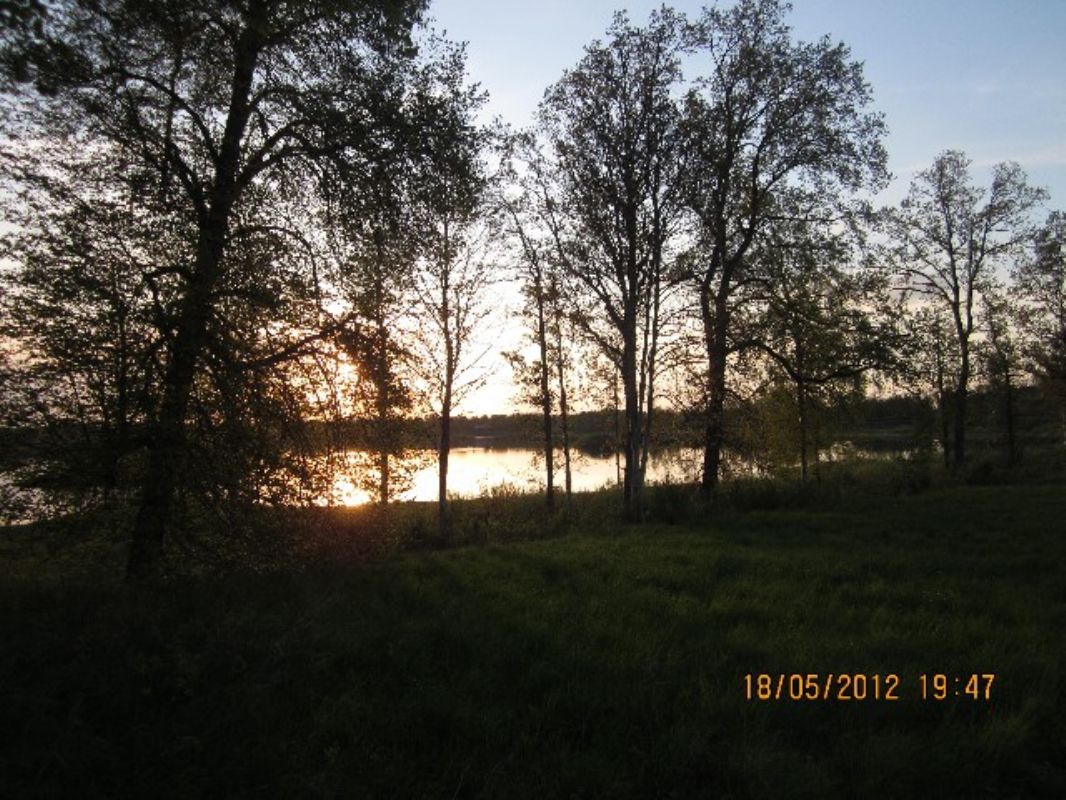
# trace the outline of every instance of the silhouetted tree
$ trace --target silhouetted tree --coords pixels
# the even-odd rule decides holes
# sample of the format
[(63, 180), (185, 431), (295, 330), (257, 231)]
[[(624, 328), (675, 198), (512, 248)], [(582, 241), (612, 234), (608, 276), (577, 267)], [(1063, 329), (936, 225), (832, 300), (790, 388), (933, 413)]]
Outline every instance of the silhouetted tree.
[(1059, 407), (1064, 433), (1066, 435), (1066, 213), (1055, 211), (1049, 215), (1044, 225), (1037, 231), (1031, 252), (1017, 262), (1015, 278), (1020, 294), (1022, 325), (1027, 340), (1026, 347), (1037, 378), (1046, 393)]
[(559, 215), (565, 218), (566, 240), (558, 247), (569, 275), (589, 298), (589, 313), (575, 317), (620, 373), (624, 400), (624, 512), (627, 519), (641, 520), (645, 470), (653, 416), (662, 301), (670, 235), (677, 222), (676, 188), (678, 167), (677, 109), (670, 94), (679, 79), (676, 15), (665, 9), (654, 14), (647, 28), (634, 28), (623, 14), (616, 15), (606, 42), (590, 45), (580, 63), (547, 91), (540, 110), (541, 130), (552, 148), (560, 183)]
[[(233, 283), (240, 226), (248, 238), (261, 233), (267, 240), (288, 227), (273, 217), (273, 206), (259, 202), (265, 196), (294, 197), (311, 190), (328, 191), (361, 160), (366, 139), (389, 124), (388, 92), (392, 64), (413, 54), (407, 34), (425, 4), (419, 0), (389, 0), (352, 4), (329, 2), (288, 3), (281, 0), (136, 2), (67, 0), (50, 5), (41, 45), (28, 54), (32, 69), (22, 70), (40, 92), (21, 89), (20, 130), (28, 139), (50, 142), (72, 137), (116, 168), (140, 176), (154, 202), (142, 207), (147, 216), (169, 208), (190, 230), (175, 290), (175, 315), (160, 378), (160, 399), (152, 415), (140, 506), (135, 525), (127, 573), (134, 578), (153, 572), (160, 561), (186, 459), (190, 405), (197, 382), (211, 357), (227, 369), (233, 365), (225, 346), (210, 354), (211, 330), (226, 330), (223, 295), (243, 291)], [(256, 359), (256, 363), (277, 363), (289, 347)]]
[(439, 422), (437, 445), (438, 461), (438, 534), (446, 539), (450, 531), (447, 489), (453, 411), (469, 393), (482, 384), (486, 376), (480, 365), (487, 348), (478, 349), (486, 319), (492, 310), (488, 291), (496, 279), (491, 258), (496, 222), (489, 206), (491, 177), (487, 160), (489, 148), (495, 145), (496, 132), (477, 123), (475, 118), (486, 97), (477, 87), (467, 85), (463, 48), (452, 48), (439, 62), (437, 68), (427, 72), (415, 106), (421, 143), (414, 169), (419, 263), (415, 278), (416, 310), (420, 328), (415, 341), (416, 361), (429, 403)]
[(987, 191), (974, 186), (969, 171), (970, 161), (960, 151), (946, 151), (912, 181), (908, 194), (899, 207), (884, 212), (884, 230), (891, 240), (889, 263), (907, 289), (941, 309), (950, 319), (950, 361), (954, 382), (950, 389), (952, 422), (951, 465), (955, 470), (965, 462), (967, 401), (972, 370), (971, 343), (980, 293), (987, 287), (997, 263), (1018, 254), (1033, 232), (1028, 216), (1045, 197), (1047, 192), (1029, 186), (1025, 174), (1017, 164), (1003, 162), (994, 168), (991, 186)]
[(554, 425), (555, 407), (559, 413), (559, 428), (565, 498), (569, 508), (572, 491), (572, 479), (569, 422), (570, 372), (573, 354), (578, 346), (572, 334), (565, 294), (562, 264), (558, 248), (561, 238), (556, 210), (558, 206), (548, 166), (531, 133), (525, 133), (514, 139), (516, 166), (511, 167), (509, 175), (515, 194), (503, 199), (509, 230), (519, 255), (517, 272), (526, 306), (526, 315), (537, 357), (530, 363), (520, 351), (506, 354), (527, 400), (540, 409), (543, 426), (547, 508), (554, 509), (555, 446)]
[(369, 463), (358, 465), (356, 480), (382, 504), (388, 503), (396, 491), (408, 488), (416, 461), (404, 420), (415, 410), (411, 320), (416, 308), (416, 270), (427, 246), (423, 238), (428, 199), (424, 194), (425, 182), (433, 177), (423, 173), (441, 169), (425, 151), (425, 131), (416, 121), (430, 122), (426, 102), (439, 102), (431, 95), (443, 72), (463, 69), (462, 50), (432, 38), (418, 62), (396, 65), (392, 101), (405, 124), (380, 132), (367, 143), (366, 163), (333, 199), (325, 225), (333, 237), (339, 258), (338, 283), (343, 301), (352, 311), (352, 320), (339, 339), (358, 380), (349, 381), (346, 390)]
[[(527, 400), (540, 409), (543, 428), (543, 454), (545, 466), (545, 489), (546, 505), (549, 512), (554, 510), (554, 472), (553, 397), (550, 386), (551, 363), (549, 349), (548, 269), (548, 246), (540, 240), (529, 218), (531, 209), (537, 201), (536, 195), (527, 188), (515, 197), (505, 197), (502, 201), (506, 218), (506, 229), (517, 245), (518, 257), (518, 274), (525, 306), (525, 315), (532, 325), (532, 338), (537, 350), (537, 358), (531, 363), (518, 351), (505, 354)], [(508, 178), (517, 183), (517, 174), (512, 170)]]
[[(135, 212), (136, 190), (127, 182), (118, 181), (102, 165), (82, 163), (75, 145), (59, 149), (64, 160), (53, 160), (38, 152), (8, 164), (7, 174), (22, 188), (17, 202), (5, 204), (3, 222), (12, 227), (0, 254), (16, 266), (3, 276), (0, 322), (0, 336), (7, 337), (23, 355), (11, 376), (9, 402), (19, 409), (20, 427), (39, 430), (36, 469), (65, 472), (67, 489), (78, 486), (91, 493), (100, 488), (108, 504), (119, 487), (121, 462), (138, 447), (138, 434), (149, 417), (158, 389), (161, 357), (173, 304), (174, 251), (181, 248), (183, 236)], [(48, 178), (38, 171), (45, 164), (51, 169)]]
[(899, 316), (879, 275), (857, 268), (847, 231), (805, 222), (775, 223), (753, 253), (763, 268), (750, 302), (762, 304), (766, 310), (747, 331), (752, 338), (739, 344), (764, 353), (789, 384), (796, 416), (801, 481), (807, 481), (809, 460), (818, 463), (820, 444), (817, 434), (819, 412), (834, 399), (853, 393), (865, 375), (874, 371), (892, 372), (899, 362), (902, 336), (896, 327)]
[(685, 99), (684, 123), (686, 155), (684, 190), (688, 207), (695, 218), (697, 241), (690, 275), (697, 294), (706, 361), (706, 398), (702, 489), (708, 494), (717, 484), (723, 437), (723, 408), (727, 393), (727, 362), (732, 350), (732, 321), (738, 301), (734, 295), (745, 287), (759, 267), (752, 260), (752, 249), (768, 224), (782, 213), (775, 198), (786, 188), (803, 200), (795, 213), (820, 219), (842, 194), (865, 187), (878, 187), (886, 179), (882, 116), (867, 110), (872, 97), (859, 62), (852, 61), (847, 47), (824, 39), (814, 43), (794, 42), (784, 18), (789, 6), (778, 0), (742, 0), (729, 9), (709, 8), (687, 31), (686, 42), (694, 58), (705, 70)]

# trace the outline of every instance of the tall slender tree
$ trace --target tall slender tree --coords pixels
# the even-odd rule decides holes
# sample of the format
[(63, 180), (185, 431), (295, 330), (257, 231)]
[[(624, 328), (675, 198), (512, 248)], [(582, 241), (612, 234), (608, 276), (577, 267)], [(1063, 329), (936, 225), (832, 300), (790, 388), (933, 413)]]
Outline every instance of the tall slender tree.
[(559, 243), (566, 270), (590, 300), (587, 314), (579, 316), (586, 334), (616, 366), (621, 376), (625, 408), (623, 502), (626, 519), (641, 520), (647, 453), (653, 415), (663, 289), (668, 266), (670, 236), (677, 226), (676, 180), (678, 165), (677, 109), (670, 94), (680, 77), (677, 49), (678, 17), (666, 9), (654, 14), (646, 28), (635, 28), (623, 14), (616, 15), (606, 42), (590, 45), (580, 63), (547, 91), (540, 110), (541, 131), (550, 144), (561, 181), (559, 215), (566, 217), (567, 241)]
[[(543, 456), (545, 468), (545, 498), (548, 511), (554, 511), (555, 495), (554, 478), (553, 395), (551, 389), (551, 373), (549, 321), (548, 248), (529, 221), (529, 212), (536, 202), (536, 195), (527, 189), (516, 196), (502, 198), (503, 211), (506, 219), (505, 228), (516, 242), (519, 255), (517, 271), (526, 307), (526, 316), (530, 322), (533, 342), (537, 349), (537, 358), (530, 364), (521, 352), (509, 352), (506, 356), (529, 400), (540, 409), (543, 429)], [(509, 171), (510, 181), (517, 183), (517, 174), (513, 167)]]
[(1058, 405), (1064, 438), (1066, 438), (1066, 212), (1053, 211), (1036, 233), (1030, 251), (1016, 263), (1015, 282), (1020, 292), (1022, 327), (1026, 340), (1026, 349), (1037, 379), (1047, 395)]
[[(514, 162), (508, 172), (508, 180), (515, 192), (502, 198), (507, 229), (514, 240), (518, 258), (517, 274), (525, 300), (526, 317), (537, 356), (530, 363), (520, 351), (506, 354), (528, 401), (540, 409), (542, 416), (547, 508), (554, 510), (555, 460), (557, 438), (562, 457), (564, 493), (569, 508), (572, 491), (571, 454), (569, 436), (570, 373), (573, 351), (579, 346), (572, 336), (564, 288), (563, 261), (557, 248), (563, 239), (549, 167), (532, 133), (528, 132), (512, 138)], [(556, 406), (559, 420), (558, 438), (554, 422)]]
[(989, 189), (976, 188), (970, 174), (970, 161), (961, 151), (946, 151), (913, 179), (907, 196), (898, 207), (883, 212), (884, 229), (891, 243), (886, 263), (902, 280), (902, 285), (918, 297), (939, 308), (950, 320), (950, 364), (955, 383), (950, 387), (952, 427), (951, 466), (956, 470), (965, 462), (967, 407), (972, 371), (972, 337), (976, 329), (980, 295), (989, 285), (997, 265), (1019, 254), (1034, 234), (1029, 215), (1046, 198), (1046, 191), (1030, 186), (1023, 171), (1016, 163), (1001, 163), (995, 167)]
[[(368, 142), (366, 162), (331, 200), (325, 222), (338, 258), (337, 283), (343, 303), (352, 310), (351, 323), (338, 339), (358, 379), (347, 382), (346, 389), (366, 458), (355, 466), (359, 485), (383, 504), (408, 487), (416, 461), (404, 418), (415, 410), (412, 356), (404, 324), (414, 311), (415, 270), (421, 254), (419, 232), (422, 211), (417, 193), (417, 171), (424, 162), (420, 151), (422, 131), (411, 123), (381, 131)], [(439, 68), (425, 51), (420, 63), (398, 64), (391, 100), (400, 119), (417, 117), (427, 72)]]
[(488, 348), (478, 349), (484, 323), (491, 310), (488, 297), (489, 288), (496, 279), (491, 253), (497, 221), (489, 205), (492, 177), (488, 160), (490, 149), (497, 146), (498, 133), (493, 127), (479, 125), (475, 117), (487, 98), (476, 85), (467, 84), (464, 48), (450, 46), (422, 77), (422, 84), (414, 104), (420, 142), (413, 175), (417, 221), (415, 226), (420, 256), (415, 282), (420, 330), (416, 345), (423, 386), (438, 421), (438, 532), (442, 539), (450, 535), (448, 485), (452, 416), (457, 405), (485, 379), (482, 358)]
[(532, 244), (529, 234), (516, 219), (516, 230), (522, 243), (522, 256), (525, 282), (522, 288), (527, 311), (533, 325), (532, 336), (538, 355), (531, 363), (520, 350), (504, 354), (528, 400), (541, 411), (543, 441), (543, 456), (545, 468), (545, 500), (549, 513), (555, 509), (555, 442), (553, 432), (554, 404), (552, 365), (552, 349), (555, 343), (550, 337), (550, 316), (548, 279), (543, 261), (543, 253)]
[[(859, 63), (851, 59), (847, 47), (825, 38), (813, 43), (795, 42), (784, 17), (790, 6), (779, 0), (742, 0), (730, 8), (708, 8), (687, 30), (686, 43), (694, 59), (706, 69), (685, 98), (684, 126), (686, 147), (685, 197), (694, 220), (697, 240), (689, 279), (696, 290), (706, 362), (706, 396), (702, 489), (709, 494), (718, 481), (723, 437), (723, 412), (727, 391), (727, 362), (734, 349), (732, 326), (739, 294), (759, 270), (751, 251), (769, 223), (787, 212), (818, 219), (827, 216), (827, 204), (855, 189), (879, 186), (886, 179), (882, 116), (869, 110), (872, 95)], [(793, 211), (784, 212), (777, 196), (786, 189), (793, 194)]]

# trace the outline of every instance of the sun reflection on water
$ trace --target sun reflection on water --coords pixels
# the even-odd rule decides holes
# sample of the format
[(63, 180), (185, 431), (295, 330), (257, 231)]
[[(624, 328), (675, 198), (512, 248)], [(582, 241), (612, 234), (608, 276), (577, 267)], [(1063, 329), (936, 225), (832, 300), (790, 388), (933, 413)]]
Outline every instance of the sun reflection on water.
[[(544, 485), (543, 455), (530, 449), (493, 449), (468, 447), (452, 449), (449, 460), (448, 487), (449, 495), (459, 497), (475, 497), (500, 487), (527, 492), (542, 490)], [(591, 491), (614, 485), (617, 480), (615, 457), (595, 457), (584, 454), (574, 454), (572, 467), (574, 491)], [(364, 504), (373, 500), (373, 495), (361, 486), (353, 473), (357, 468), (355, 459), (347, 458), (347, 467), (336, 473), (329, 498), (322, 498), (320, 503), (350, 506)], [(697, 451), (677, 451), (651, 460), (648, 478), (653, 481), (691, 479), (695, 474)], [(432, 501), (437, 498), (438, 474), (435, 458), (426, 458), (423, 466), (414, 472), (409, 489), (395, 494), (395, 500)], [(557, 487), (563, 486), (563, 474), (560, 466), (556, 471), (555, 482)]]

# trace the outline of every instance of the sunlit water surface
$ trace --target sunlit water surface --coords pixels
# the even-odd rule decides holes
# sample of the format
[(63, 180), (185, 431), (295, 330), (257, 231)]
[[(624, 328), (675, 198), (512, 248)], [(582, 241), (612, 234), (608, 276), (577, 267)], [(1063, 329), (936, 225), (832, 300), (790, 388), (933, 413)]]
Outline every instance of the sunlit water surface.
[[(502, 490), (528, 492), (543, 490), (546, 482), (543, 454), (529, 449), (492, 449), (469, 447), (452, 449), (449, 460), (448, 493), (457, 497), (475, 497)], [(597, 457), (575, 453), (572, 457), (572, 484), (574, 491), (591, 491), (614, 485), (619, 481), (619, 468), (614, 457)], [(647, 479), (652, 482), (695, 480), (702, 453), (695, 449), (678, 449), (650, 456)], [(411, 477), (410, 487), (396, 494), (397, 500), (432, 501), (438, 497), (438, 470), (434, 455), (428, 453)], [(359, 505), (372, 499), (370, 493), (359, 485), (354, 459), (349, 459), (350, 467), (335, 473), (331, 495), (320, 502), (339, 505)], [(560, 490), (564, 485), (564, 473), (560, 463), (555, 470), (554, 484)]]
[[(525, 448), (499, 449), (475, 447), (451, 449), (448, 476), (448, 494), (455, 497), (478, 497), (500, 491), (534, 492), (543, 490), (546, 483), (543, 452)], [(651, 454), (646, 478), (649, 483), (695, 482), (699, 479), (703, 454), (699, 448), (675, 448)], [(600, 457), (574, 451), (572, 455), (572, 489), (577, 492), (597, 490), (620, 484), (621, 464), (614, 456)], [(373, 499), (372, 494), (359, 481), (358, 452), (339, 460), (348, 465), (335, 472), (330, 495), (318, 499), (319, 504), (360, 505)], [(423, 451), (407, 488), (394, 493), (395, 500), (432, 501), (438, 497), (438, 474), (435, 451)], [(818, 452), (819, 461), (827, 462), (849, 459), (881, 459), (912, 456), (914, 451), (875, 451), (857, 448), (850, 442), (838, 442)], [(724, 471), (731, 476), (759, 477), (765, 473), (757, 464), (726, 450), (722, 455)], [(564, 474), (560, 455), (557, 451), (554, 484), (559, 491), (564, 487)]]
[[(525, 448), (501, 449), (466, 447), (452, 449), (449, 462), (448, 491), (452, 497), (474, 497), (500, 492), (541, 492), (545, 486), (544, 453)], [(17, 474), (0, 474), (0, 524), (27, 522), (60, 511), (76, 494), (19, 487)], [(374, 477), (365, 473), (366, 454), (354, 451), (327, 459), (334, 476), (329, 490), (310, 500), (320, 505), (356, 506), (372, 501)], [(647, 479), (649, 483), (696, 482), (700, 474), (702, 451), (695, 448), (678, 448), (653, 454), (650, 458)], [(421, 451), (408, 471), (396, 465), (396, 474), (409, 473), (409, 480), (393, 482), (392, 500), (433, 501), (437, 498), (438, 476), (435, 451)], [(621, 479), (621, 466), (614, 456), (601, 457), (575, 452), (572, 457), (572, 487), (577, 492), (597, 490), (617, 485)], [(912, 451), (878, 452), (862, 450), (844, 441), (820, 452), (820, 461), (833, 461), (847, 458), (876, 459), (912, 455)], [(758, 476), (764, 473), (759, 467), (726, 451), (723, 455), (723, 467), (731, 476)], [(561, 491), (565, 483), (560, 454), (556, 452), (555, 487)]]

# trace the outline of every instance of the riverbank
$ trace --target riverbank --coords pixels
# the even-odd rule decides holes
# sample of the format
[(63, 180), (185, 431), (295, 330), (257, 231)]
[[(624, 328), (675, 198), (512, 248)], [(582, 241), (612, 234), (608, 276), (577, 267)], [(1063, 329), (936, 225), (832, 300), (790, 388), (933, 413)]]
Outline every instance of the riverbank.
[[(68, 581), (3, 577), (2, 723), (12, 735), (0, 756), (0, 771), (11, 796), (97, 796), (638, 797), (1062, 797), (1066, 792), (1065, 707), (1066, 539), (1060, 531), (1066, 503), (1061, 484), (1022, 486), (961, 486), (790, 510), (725, 510), (715, 518), (626, 528), (607, 520), (549, 539), (415, 552), (358, 566), (348, 561), (266, 574), (176, 580), (149, 592)], [(867, 700), (748, 700), (745, 675), (794, 675), (868, 675)], [(945, 699), (921, 698), (922, 674), (951, 676)], [(994, 675), (987, 699), (965, 693), (971, 674)], [(877, 675), (884, 695), (889, 674), (898, 676), (897, 700), (869, 698)]]

